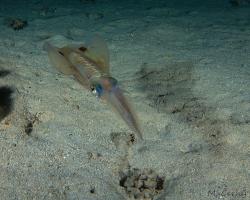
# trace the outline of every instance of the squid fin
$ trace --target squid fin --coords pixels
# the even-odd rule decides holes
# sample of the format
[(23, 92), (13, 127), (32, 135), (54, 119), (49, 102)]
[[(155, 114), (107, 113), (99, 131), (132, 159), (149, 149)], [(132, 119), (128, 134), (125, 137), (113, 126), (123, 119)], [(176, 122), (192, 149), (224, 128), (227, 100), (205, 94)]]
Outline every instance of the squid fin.
[(73, 75), (74, 73), (74, 69), (71, 63), (65, 58), (63, 53), (59, 51), (61, 50), (57, 48), (50, 44), (51, 43), (46, 42), (43, 47), (44, 50), (47, 51), (49, 59), (52, 65), (60, 72), (66, 75)]
[(108, 74), (109, 74), (109, 53), (108, 48), (106, 43), (101, 37), (97, 36), (96, 36), (90, 40), (90, 41), (86, 46), (86, 47), (83, 46), (78, 48), (79, 51), (86, 57), (96, 63), (101, 73)]

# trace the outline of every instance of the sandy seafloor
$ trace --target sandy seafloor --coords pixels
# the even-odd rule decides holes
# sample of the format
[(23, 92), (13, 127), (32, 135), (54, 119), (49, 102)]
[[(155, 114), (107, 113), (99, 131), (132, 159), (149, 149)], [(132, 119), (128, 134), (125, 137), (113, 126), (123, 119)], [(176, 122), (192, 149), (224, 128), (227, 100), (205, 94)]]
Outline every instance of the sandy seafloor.
[[(204, 200), (223, 199), (227, 200), (250, 199), (250, 35), (250, 5), (242, 5), (234, 8), (226, 1), (189, 1), (185, 3), (178, 1), (114, 1), (96, 0), (96, 2), (64, 1), (0, 1), (0, 118), (0, 200), (48, 199), (117, 200), (121, 199)], [(71, 77), (61, 74), (50, 65), (46, 52), (42, 48), (44, 42), (48, 41), (60, 47), (66, 44), (83, 43), (90, 37), (96, 33), (102, 36), (107, 42), (110, 52), (111, 74), (116, 78), (133, 104), (141, 123), (144, 141), (134, 143), (129, 129), (107, 104), (101, 102)], [(7, 17), (17, 17), (28, 21), (28, 26), (18, 31), (6, 26)]]

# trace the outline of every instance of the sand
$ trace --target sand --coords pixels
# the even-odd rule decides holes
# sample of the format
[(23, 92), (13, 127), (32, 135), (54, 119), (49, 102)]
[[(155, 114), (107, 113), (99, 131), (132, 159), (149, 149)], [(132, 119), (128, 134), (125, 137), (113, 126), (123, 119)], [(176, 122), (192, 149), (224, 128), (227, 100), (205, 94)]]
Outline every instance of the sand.
[[(2, 200), (13, 199), (79, 199), (83, 200), (156, 199), (162, 200), (201, 199), (207, 200), (216, 199), (249, 199), (250, 193), (250, 71), (250, 28), (249, 3), (234, 7), (227, 1), (190, 1), (184, 3), (180, 1), (115, 1), (98, 0), (94, 1), (75, 1), (71, 3), (60, 1), (17, 1), (13, 2), (1, 1), (0, 6), (0, 145), (0, 195)], [(134, 134), (106, 103), (99, 100), (71, 77), (59, 73), (49, 62), (47, 54), (42, 47), (44, 42), (48, 41), (59, 47), (69, 44), (83, 44), (95, 34), (101, 35), (108, 44), (110, 55), (111, 74), (118, 80), (132, 104), (140, 119), (144, 140), (139, 142)], [(10, 17), (26, 20), (28, 25), (19, 30), (13, 30), (8, 23)]]

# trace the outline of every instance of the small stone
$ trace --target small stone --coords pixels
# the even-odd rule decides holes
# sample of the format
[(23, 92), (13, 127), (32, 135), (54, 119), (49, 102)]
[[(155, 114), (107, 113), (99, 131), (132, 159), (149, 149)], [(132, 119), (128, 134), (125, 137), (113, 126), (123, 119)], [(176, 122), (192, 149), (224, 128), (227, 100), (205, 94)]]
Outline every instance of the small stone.
[(135, 185), (136, 188), (141, 188), (142, 187), (144, 183), (143, 184), (143, 180), (138, 180), (136, 185), (135, 183)]
[(163, 189), (164, 183), (164, 178), (158, 175), (151, 169), (146, 169), (142, 170), (135, 168), (122, 173), (122, 177), (120, 181), (120, 186), (124, 187), (125, 190), (129, 198), (136, 199), (147, 200), (145, 199), (151, 200), (153, 199), (155, 195), (159, 194), (159, 192)]
[(145, 196), (141, 193), (137, 193), (139, 194), (134, 194), (134, 198), (137, 199), (143, 199), (143, 196)]
[(132, 195), (135, 196), (139, 195), (140, 194), (140, 190), (136, 188), (131, 188), (131, 190), (130, 190)]
[(155, 188), (156, 186), (156, 181), (153, 179), (149, 179), (145, 181), (144, 180), (144, 184), (146, 188)]
[(158, 175), (154, 172), (153, 171), (149, 171), (148, 175), (148, 179), (151, 179), (156, 177)]
[(155, 189), (158, 190), (158, 191), (163, 189), (164, 185), (164, 178), (162, 177), (157, 176), (156, 181), (156, 185)]
[(140, 174), (140, 179), (143, 180), (147, 180), (148, 179), (147, 175), (143, 174), (141, 176)]
[(95, 160), (99, 159), (102, 155), (100, 153), (88, 152), (87, 151), (88, 159), (91, 160)]
[(90, 193), (94, 194), (95, 192), (95, 188), (93, 186), (90, 190)]
[(152, 191), (150, 189), (146, 189), (142, 192), (144, 193), (144, 198), (150, 198), (154, 195), (152, 195)]
[(128, 178), (124, 184), (125, 187), (129, 187), (128, 188), (133, 186), (134, 184), (132, 179), (130, 178)]
[(140, 170), (138, 168), (134, 168), (133, 173), (134, 176), (138, 176), (140, 174)]

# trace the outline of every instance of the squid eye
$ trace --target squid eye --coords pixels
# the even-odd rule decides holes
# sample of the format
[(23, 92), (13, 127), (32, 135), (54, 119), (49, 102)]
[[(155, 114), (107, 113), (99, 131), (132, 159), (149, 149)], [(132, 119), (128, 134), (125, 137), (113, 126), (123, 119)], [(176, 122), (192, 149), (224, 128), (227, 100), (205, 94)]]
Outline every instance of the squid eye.
[(94, 89), (93, 87), (92, 93), (93, 93), (98, 97), (102, 96), (103, 92), (103, 89), (101, 85), (99, 84), (98, 83), (95, 87)]

